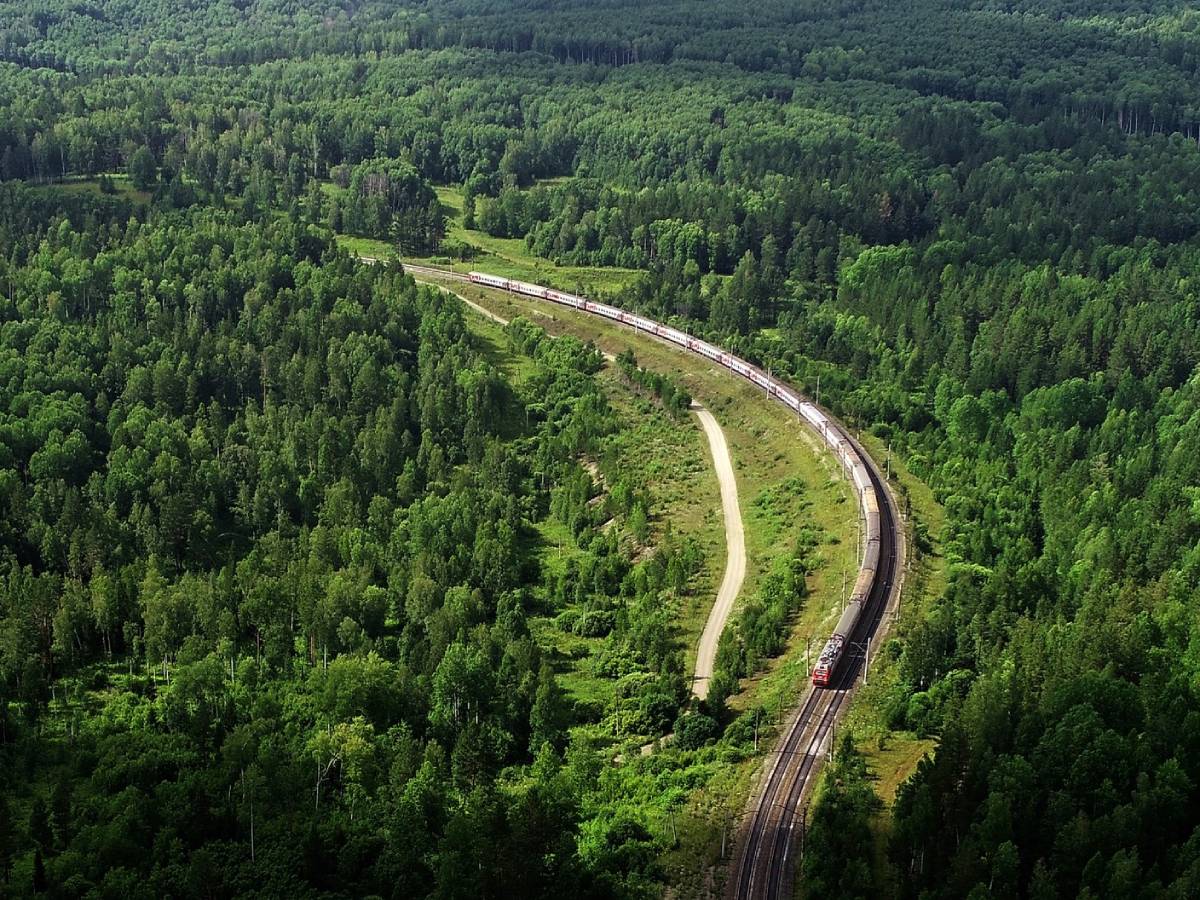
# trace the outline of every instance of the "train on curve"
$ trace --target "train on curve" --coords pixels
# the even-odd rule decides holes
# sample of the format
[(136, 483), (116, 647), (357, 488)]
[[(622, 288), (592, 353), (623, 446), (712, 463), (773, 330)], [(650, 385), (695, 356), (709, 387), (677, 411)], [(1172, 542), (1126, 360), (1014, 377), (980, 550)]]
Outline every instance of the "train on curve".
[(553, 302), (613, 320), (668, 341), (719, 364), (742, 376), (791, 409), (817, 432), (835, 455), (855, 487), (863, 524), (860, 569), (848, 601), (832, 635), (824, 646), (813, 671), (813, 684), (820, 687), (832, 686), (839, 662), (850, 644), (880, 563), (880, 521), (879, 500), (866, 465), (854, 443), (836, 422), (824, 414), (820, 408), (762, 370), (714, 345), (642, 316), (579, 296), (538, 285), (479, 272), (470, 272), (469, 282)]

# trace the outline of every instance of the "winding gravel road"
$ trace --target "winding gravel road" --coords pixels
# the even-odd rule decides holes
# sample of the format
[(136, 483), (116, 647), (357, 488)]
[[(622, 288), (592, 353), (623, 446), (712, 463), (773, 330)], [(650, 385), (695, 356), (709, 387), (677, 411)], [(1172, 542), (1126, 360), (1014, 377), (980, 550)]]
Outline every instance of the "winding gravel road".
[(744, 580), (746, 569), (746, 556), (743, 521), (741, 516), (735, 474), (724, 433), (710, 411), (694, 401), (692, 407), (699, 420), (707, 439), (719, 483), (727, 550), (725, 571), (713, 606), (700, 639), (692, 690), (697, 699), (705, 699), (708, 694), (718, 643)]
[[(726, 562), (724, 574), (713, 605), (700, 638), (692, 687), (693, 695), (702, 700), (707, 697), (719, 641), (744, 581), (746, 569), (744, 526), (740, 510), (735, 473), (724, 432), (711, 412), (693, 399), (691, 410), (696, 414), (707, 440), (714, 468), (718, 479), (726, 542)], [(508, 320), (446, 286), (420, 277), (412, 270), (416, 267), (405, 267), (419, 283), (437, 288), (456, 297), (482, 315), (505, 326)], [(611, 361), (616, 357), (606, 352), (605, 357)], [(454, 277), (447, 273), (437, 273), (441, 277)]]

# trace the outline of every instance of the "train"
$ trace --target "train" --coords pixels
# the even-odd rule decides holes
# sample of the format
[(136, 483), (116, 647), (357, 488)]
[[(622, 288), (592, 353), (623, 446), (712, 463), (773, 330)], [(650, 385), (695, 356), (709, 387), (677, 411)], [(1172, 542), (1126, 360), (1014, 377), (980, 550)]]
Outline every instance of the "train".
[(867, 466), (854, 443), (838, 422), (829, 417), (816, 405), (768, 373), (721, 348), (651, 319), (577, 295), (530, 283), (480, 272), (469, 272), (467, 278), (472, 283), (548, 301), (610, 319), (670, 342), (719, 364), (748, 380), (793, 411), (819, 435), (838, 460), (856, 490), (862, 522), (861, 565), (852, 592), (833, 633), (823, 647), (813, 670), (812, 681), (816, 687), (828, 687), (834, 684), (839, 664), (856, 630), (880, 564), (881, 526), (878, 496)]

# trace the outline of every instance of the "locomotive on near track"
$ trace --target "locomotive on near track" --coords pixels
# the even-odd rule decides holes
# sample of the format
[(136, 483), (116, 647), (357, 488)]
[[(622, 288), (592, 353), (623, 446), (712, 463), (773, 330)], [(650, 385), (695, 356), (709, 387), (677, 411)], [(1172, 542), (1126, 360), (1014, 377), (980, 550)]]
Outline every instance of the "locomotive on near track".
[(612, 306), (538, 285), (478, 272), (470, 272), (467, 279), (473, 283), (557, 303), (617, 321), (661, 338), (722, 365), (759, 387), (797, 413), (819, 434), (838, 459), (856, 489), (863, 523), (862, 561), (853, 591), (832, 635), (822, 649), (812, 676), (813, 684), (822, 688), (834, 684), (839, 663), (852, 641), (880, 562), (880, 522), (879, 499), (865, 462), (847, 434), (817, 406), (757, 367), (711, 344), (691, 337), (676, 329)]

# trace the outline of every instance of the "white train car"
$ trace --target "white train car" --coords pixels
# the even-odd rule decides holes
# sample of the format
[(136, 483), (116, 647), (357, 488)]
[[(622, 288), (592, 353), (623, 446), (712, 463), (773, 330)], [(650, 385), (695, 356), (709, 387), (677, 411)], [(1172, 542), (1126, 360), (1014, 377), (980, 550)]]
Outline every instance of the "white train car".
[(479, 284), (504, 290), (510, 290), (510, 281), (501, 277), (484, 273), (472, 272), (468, 276), (469, 281)]
[(621, 317), (621, 312), (617, 308), (603, 304), (587, 301), (584, 307), (586, 311), (603, 316), (610, 319), (620, 321)]
[(800, 413), (801, 401), (798, 396), (786, 388), (781, 387), (776, 392), (777, 398), (795, 412)]
[(580, 309), (584, 308), (586, 301), (581, 297), (551, 289), (546, 291), (546, 299), (568, 306)]
[(534, 297), (540, 299), (549, 299), (548, 294), (550, 290), (542, 286), (520, 281), (510, 281), (510, 290), (528, 296)]
[(675, 329), (668, 327), (663, 327), (660, 332), (661, 336), (686, 349), (688, 345), (688, 340), (685, 334)]

